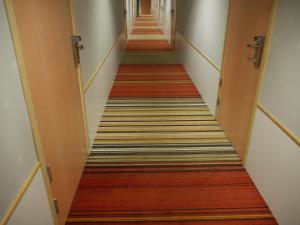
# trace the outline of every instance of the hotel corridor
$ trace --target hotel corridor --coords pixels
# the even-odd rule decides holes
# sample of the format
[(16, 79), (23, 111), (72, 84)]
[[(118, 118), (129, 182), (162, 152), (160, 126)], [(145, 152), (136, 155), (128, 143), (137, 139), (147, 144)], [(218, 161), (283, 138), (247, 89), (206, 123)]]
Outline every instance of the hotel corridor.
[(112, 0), (4, 0), (0, 2), (0, 74), (0, 225), (278, 225), (300, 225), (300, 103), (300, 64), (300, 1), (288, 0)]
[(108, 101), (99, 125), (97, 134), (67, 220), (67, 225), (112, 225), (146, 224), (151, 225), (171, 224), (176, 225), (273, 225), (277, 224), (270, 211), (244, 168), (235, 150), (201, 97), (201, 95), (178, 60), (176, 54), (169, 45), (154, 18), (144, 15), (136, 20), (131, 34)]

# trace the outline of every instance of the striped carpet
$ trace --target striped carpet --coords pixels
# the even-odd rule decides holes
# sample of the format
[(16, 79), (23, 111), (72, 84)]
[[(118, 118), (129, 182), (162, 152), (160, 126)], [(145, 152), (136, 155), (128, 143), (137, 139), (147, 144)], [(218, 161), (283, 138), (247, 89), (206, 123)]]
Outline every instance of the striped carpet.
[[(171, 51), (172, 49), (167, 41), (166, 41), (164, 36), (157, 23), (154, 18), (150, 17), (141, 17), (135, 21), (133, 30), (131, 35), (129, 35), (129, 38), (126, 49), (128, 51)], [(126, 59), (126, 57), (123, 58)]]
[(159, 29), (145, 29), (141, 28), (141, 29), (134, 30), (132, 33), (133, 35), (136, 34), (163, 34), (161, 30)]
[[(149, 47), (138, 40), (129, 40), (124, 58), (121, 64), (96, 136), (94, 142), (93, 149), (89, 157), (66, 224), (81, 225), (162, 225), (273, 225), (277, 224), (270, 211), (245, 170), (237, 154), (213, 115), (211, 113), (183, 67), (178, 61), (176, 56), (167, 43), (162, 44), (162, 40), (148, 40)], [(149, 17), (142, 17), (137, 21), (132, 36), (137, 33), (147, 35), (147, 30), (144, 34), (143, 30), (149, 24), (151, 30), (155, 21)], [(139, 29), (142, 23), (144, 28)]]

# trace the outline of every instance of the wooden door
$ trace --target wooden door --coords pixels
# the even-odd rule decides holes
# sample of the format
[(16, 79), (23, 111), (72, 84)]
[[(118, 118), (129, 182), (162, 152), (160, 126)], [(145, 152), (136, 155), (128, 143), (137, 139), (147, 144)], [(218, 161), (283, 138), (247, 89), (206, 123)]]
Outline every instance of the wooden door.
[(151, 14), (151, 0), (141, 0), (141, 9), (142, 13), (140, 14), (144, 15), (148, 15)]
[(255, 53), (256, 49), (247, 47), (248, 43), (253, 43), (254, 36), (267, 36), (273, 4), (273, 0), (253, 0), (249, 1), (241, 0), (232, 0), (230, 4), (229, 19), (228, 23), (223, 65), (222, 70), (222, 80), (219, 95), (220, 96), (217, 117), (227, 135), (237, 150), (242, 159), (244, 158), (250, 131), (252, 117), (254, 112), (258, 85), (261, 71), (263, 66), (255, 66), (253, 62), (253, 57)]
[(53, 198), (57, 198), (57, 216), (54, 212), (54, 217), (58, 219), (59, 224), (64, 224), (82, 173), (85, 164), (87, 153), (87, 147), (80, 87), (76, 66), (74, 65), (71, 41), (71, 37), (73, 33), (70, 6), (70, 0), (7, 0), (7, 4), (17, 53), (25, 89), (25, 94), (27, 98), (32, 122), (34, 130), (34, 135), (43, 169), (43, 172), (48, 164), (52, 175), (52, 182), (48, 179), (48, 190)]
[(177, 0), (172, 0), (172, 4), (171, 15), (172, 18), (171, 27), (172, 25), (171, 30), (171, 44), (172, 48), (176, 49), (175, 48), (176, 40), (176, 16), (177, 12), (176, 14), (177, 8)]

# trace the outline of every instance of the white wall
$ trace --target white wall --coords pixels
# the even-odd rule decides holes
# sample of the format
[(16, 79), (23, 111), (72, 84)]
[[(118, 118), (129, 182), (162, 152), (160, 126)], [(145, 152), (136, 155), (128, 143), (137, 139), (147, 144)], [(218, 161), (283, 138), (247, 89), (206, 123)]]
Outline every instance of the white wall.
[[(1, 35), (0, 48), (0, 122), (0, 178), (1, 182), (0, 187), (0, 222), (9, 208), (13, 203), (17, 195), (20, 191), (26, 179), (29, 177), (32, 170), (37, 163), (37, 160), (29, 118), (25, 102), (17, 63), (12, 43), (4, 6), (2, 1), (0, 1), (0, 31)], [(24, 202), (22, 201), (23, 206), (17, 212), (25, 214), (28, 218), (32, 218), (36, 215), (36, 211), (26, 211), (24, 210), (34, 204), (41, 214), (49, 215), (50, 211), (48, 203), (44, 204), (37, 199), (29, 199)], [(46, 196), (45, 189), (41, 180), (39, 186), (36, 187), (30, 186), (30, 189), (34, 187), (36, 196)], [(13, 224), (27, 224), (19, 221)], [(14, 212), (13, 217), (16, 216)], [(27, 191), (25, 195), (29, 193)]]
[(132, 15), (133, 13), (133, 18), (136, 18), (137, 14), (137, 1), (135, 0), (131, 0), (132, 2), (133, 8), (132, 6), (133, 10), (132, 8), (133, 12)]
[(99, 122), (101, 118), (106, 105), (107, 100), (117, 72), (122, 55), (122, 52), (124, 44), (124, 35), (120, 37), (120, 41), (118, 45), (114, 49), (111, 53), (103, 67), (97, 74), (95, 79), (85, 94), (86, 109), (87, 115), (87, 122), (89, 133), (89, 139), (91, 144), (92, 144), (98, 128)]
[(273, 35), (271, 54), (270, 56), (269, 63), (266, 69), (266, 81), (264, 82), (260, 100), (264, 107), (273, 113), (275, 117), (279, 119), (286, 126), (300, 138), (300, 106), (299, 102), (300, 96), (299, 62), (300, 56), (300, 1), (293, 1), (290, 0), (286, 1), (279, 1), (279, 10), (277, 15), (276, 24)]
[(299, 225), (300, 217), (300, 208), (299, 204), (300, 200), (300, 150), (298, 146), (267, 117), (263, 113), (258, 110), (256, 114), (254, 129), (246, 164), (246, 168), (248, 172), (274, 214), (280, 225)]
[(91, 0), (87, 1), (77, 0), (73, 0), (75, 9), (75, 17), (77, 28), (77, 32), (82, 38), (82, 44), (84, 45), (84, 49), (80, 52), (81, 58), (81, 64), (83, 85), (86, 86), (92, 75), (95, 71), (99, 63), (105, 56), (117, 39), (124, 27), (123, 0)]
[(85, 93), (85, 98), (87, 121), (90, 142), (91, 146), (95, 136), (99, 121), (101, 117), (113, 83), (121, 59), (124, 43), (124, 33), (122, 33), (125, 23), (123, 9), (124, 9), (123, 0), (92, 0), (86, 1), (78, 0), (74, 0), (74, 9), (78, 34), (82, 36), (82, 43), (84, 46), (84, 50), (80, 52), (81, 58), (81, 64), (83, 83), (85, 88), (87, 84), (96, 70), (98, 65), (104, 60), (111, 48), (115, 45), (101, 69), (97, 73), (93, 81)]
[(45, 209), (49, 207), (47, 198), (46, 191), (43, 181), (41, 171), (39, 171), (32, 182), (31, 186), (30, 186), (25, 194), (22, 199), (11, 218), (7, 224), (10, 225), (53, 225), (53, 223), (50, 211)]
[(171, 38), (172, 20), (171, 14), (172, 4), (172, 0), (160, 0), (163, 1), (163, 2), (160, 7), (160, 17), (159, 22), (161, 26), (161, 28), (165, 36), (167, 41), (171, 44)]
[(131, 34), (133, 25), (134, 12), (133, 11), (133, 0), (126, 0), (127, 14), (127, 26), (128, 32), (127, 30), (128, 35)]
[[(251, 142), (246, 163), (246, 167), (250, 175), (269, 206), (280, 225), (300, 225), (300, 215), (300, 147), (295, 143), (271, 120), (259, 110), (257, 110)], [(271, 86), (283, 94), (282, 89), (286, 89), (286, 84), (299, 85), (300, 81), (299, 70), (299, 58), (294, 58), (294, 54), (297, 47), (291, 48), (286, 48), (278, 47), (278, 42), (282, 42), (283, 46), (287, 46), (293, 43), (297, 40), (300, 44), (300, 36), (295, 34), (295, 30), (299, 30), (300, 19), (299, 15), (300, 9), (300, 5), (298, 1), (290, 0), (278, 0), (278, 9), (275, 24), (266, 76), (262, 89), (265, 98)], [(299, 106), (299, 99), (290, 98), (288, 94), (284, 96), (284, 101), (294, 102)], [(279, 74), (276, 79), (270, 79), (267, 74), (271, 71)], [(283, 57), (286, 64), (278, 69), (280, 63), (277, 59)], [(277, 104), (275, 108), (286, 107), (279, 101), (275, 101), (271, 104)], [(289, 111), (285, 116), (293, 117), (293, 111)], [(299, 88), (294, 90), (299, 95)], [(264, 106), (266, 99), (260, 103)], [(295, 123), (300, 122), (295, 117)], [(270, 112), (273, 113), (272, 106)]]
[[(188, 73), (191, 77), (207, 104), (212, 113), (215, 113), (216, 104), (220, 75), (226, 31), (229, 6), (229, 0), (191, 0), (187, 1), (183, 0), (178, 0), (177, 7), (177, 31), (179, 35), (177, 35), (177, 51)], [(184, 39), (191, 43), (211, 61), (218, 68), (216, 68), (205, 58), (184, 41)]]
[(206, 59), (202, 57), (199, 53), (184, 41), (181, 35), (177, 32), (176, 39), (176, 50), (178, 54), (180, 60), (183, 64), (187, 72), (193, 81), (195, 85), (201, 94), (211, 112), (215, 114), (216, 102), (217, 96), (220, 76), (220, 72), (208, 63)]
[(190, 1), (179, 0), (177, 7), (177, 29), (183, 37), (191, 42), (195, 45), (216, 64), (220, 67), (222, 63), (223, 51), (225, 40), (225, 36), (227, 25), (227, 21), (229, 5), (229, 0), (188, 0)]
[(154, 12), (156, 21), (159, 21), (160, 11), (160, 0), (154, 0)]

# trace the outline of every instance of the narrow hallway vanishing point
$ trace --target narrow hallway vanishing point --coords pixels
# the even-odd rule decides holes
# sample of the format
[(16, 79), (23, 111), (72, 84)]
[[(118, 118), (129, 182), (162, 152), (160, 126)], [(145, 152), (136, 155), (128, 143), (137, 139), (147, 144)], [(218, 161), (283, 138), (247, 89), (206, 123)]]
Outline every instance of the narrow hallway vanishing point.
[(200, 224), (241, 225), (272, 225), (277, 224), (270, 211), (247, 173), (234, 149), (214, 117), (209, 111), (196, 88), (163, 35), (153, 17), (149, 15), (143, 15), (136, 20), (132, 34), (129, 38), (124, 58), (121, 64), (94, 142), (93, 149), (89, 157), (66, 224), (82, 225), (87, 224), (95, 225), (100, 224), (150, 224)]

